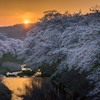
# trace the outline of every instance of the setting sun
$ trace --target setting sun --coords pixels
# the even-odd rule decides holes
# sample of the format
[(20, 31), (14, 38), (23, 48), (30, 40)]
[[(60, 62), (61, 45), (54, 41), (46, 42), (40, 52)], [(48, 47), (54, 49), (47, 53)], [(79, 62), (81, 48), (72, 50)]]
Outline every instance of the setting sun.
[(25, 20), (24, 23), (25, 24), (29, 24), (31, 22), (29, 20)]

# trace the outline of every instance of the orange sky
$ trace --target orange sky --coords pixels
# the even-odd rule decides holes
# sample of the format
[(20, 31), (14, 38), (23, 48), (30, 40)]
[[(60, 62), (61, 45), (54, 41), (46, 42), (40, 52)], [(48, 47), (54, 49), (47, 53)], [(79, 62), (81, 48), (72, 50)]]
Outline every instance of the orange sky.
[(0, 0), (0, 26), (10, 25), (22, 23), (26, 20), (30, 20), (31, 24), (33, 22), (35, 22), (42, 16), (44, 15), (42, 13), (47, 10), (57, 10), (63, 13), (63, 12), (68, 11), (72, 13), (74, 12), (78, 12), (81, 9), (83, 13), (88, 12), (90, 7), (97, 5), (100, 5), (100, 0)]

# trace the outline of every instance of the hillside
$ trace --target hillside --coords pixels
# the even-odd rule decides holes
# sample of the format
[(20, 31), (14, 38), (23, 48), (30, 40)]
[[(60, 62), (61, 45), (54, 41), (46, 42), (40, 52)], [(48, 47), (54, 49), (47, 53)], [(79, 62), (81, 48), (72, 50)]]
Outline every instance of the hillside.
[(26, 32), (27, 32), (33, 28), (34, 24), (30, 24), (26, 25), (22, 24), (19, 24), (11, 26), (0, 27), (0, 33), (6, 33), (8, 37), (12, 38), (23, 39), (26, 37)]
[[(81, 97), (90, 97), (87, 99), (83, 99), (86, 100), (99, 100), (100, 94), (100, 12), (93, 12), (89, 14), (84, 15), (80, 14), (77, 14), (71, 15), (67, 13), (65, 14), (60, 14), (59, 12), (53, 11), (47, 11), (49, 12), (45, 12), (45, 14), (43, 18), (41, 18), (41, 22), (36, 24), (34, 28), (29, 32), (28, 31), (27, 36), (24, 42), (24, 50), (21, 52), (20, 57), (25, 59), (25, 63), (33, 69), (41, 68), (49, 68), (49, 72), (50, 72), (50, 68), (53, 70), (51, 76), (54, 84), (58, 85), (58, 88), (60, 83), (61, 85), (64, 90), (65, 91), (71, 95), (75, 95), (73, 94), (75, 93)], [(55, 64), (57, 68), (52, 68), (55, 67)], [(43, 73), (46, 73), (47, 69), (46, 71)]]
[(7, 34), (0, 33), (0, 59), (3, 55), (4, 54), (10, 54), (8, 53), (15, 55), (17, 55), (20, 50), (22, 49), (23, 45), (23, 41), (22, 41), (19, 39), (9, 38), (5, 35)]

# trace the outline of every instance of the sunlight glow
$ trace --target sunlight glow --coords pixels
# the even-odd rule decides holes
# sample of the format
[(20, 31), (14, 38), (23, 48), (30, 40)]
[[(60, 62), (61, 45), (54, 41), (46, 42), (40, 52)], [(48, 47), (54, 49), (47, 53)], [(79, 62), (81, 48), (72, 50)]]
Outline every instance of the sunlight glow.
[(29, 20), (25, 20), (24, 23), (25, 24), (29, 24), (31, 22)]

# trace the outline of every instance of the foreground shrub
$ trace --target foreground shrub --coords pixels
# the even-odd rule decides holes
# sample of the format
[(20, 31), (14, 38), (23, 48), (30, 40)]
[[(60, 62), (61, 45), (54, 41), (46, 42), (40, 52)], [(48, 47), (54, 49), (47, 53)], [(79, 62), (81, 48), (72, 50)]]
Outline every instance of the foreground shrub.
[(25, 71), (21, 71), (23, 72), (16, 75), (18, 76), (22, 76), (20, 77), (26, 76), (30, 76), (34, 75), (35, 71), (31, 71), (27, 70)]
[(57, 72), (55, 76), (52, 77), (52, 82), (56, 88), (59, 92), (64, 91), (66, 93), (66, 97), (73, 98), (70, 100), (75, 100), (79, 98), (81, 98), (83, 100), (82, 98), (90, 98), (88, 97), (87, 96), (92, 89), (93, 91), (94, 85), (94, 83), (89, 83), (91, 82), (87, 79), (87, 75), (90, 73), (84, 71), (80, 73), (80, 69), (72, 69), (70, 70), (65, 70), (61, 72)]

